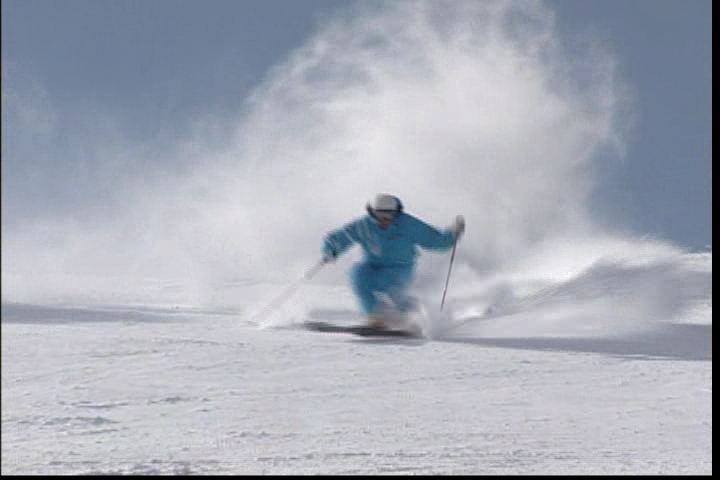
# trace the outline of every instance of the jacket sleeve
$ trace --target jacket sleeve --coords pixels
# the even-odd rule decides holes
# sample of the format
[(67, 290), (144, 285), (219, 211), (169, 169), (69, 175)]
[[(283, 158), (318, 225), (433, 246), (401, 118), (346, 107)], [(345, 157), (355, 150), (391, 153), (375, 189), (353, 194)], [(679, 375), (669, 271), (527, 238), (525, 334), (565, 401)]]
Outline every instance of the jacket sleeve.
[(359, 219), (345, 225), (341, 228), (327, 234), (324, 238), (322, 252), (324, 256), (331, 254), (336, 257), (339, 256), (347, 250), (355, 242), (359, 241), (360, 237), (359, 233), (362, 227), (363, 219)]
[(409, 231), (417, 245), (425, 249), (432, 250), (438, 250), (442, 251), (450, 249), (453, 245), (455, 241), (454, 235), (451, 229), (439, 230), (416, 218), (410, 215), (404, 214), (407, 218)]

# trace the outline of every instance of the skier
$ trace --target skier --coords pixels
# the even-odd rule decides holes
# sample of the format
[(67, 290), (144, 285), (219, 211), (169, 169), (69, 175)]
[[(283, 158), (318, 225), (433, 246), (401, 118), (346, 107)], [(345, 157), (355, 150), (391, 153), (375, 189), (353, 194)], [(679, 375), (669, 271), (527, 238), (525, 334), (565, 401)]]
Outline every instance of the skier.
[(369, 325), (376, 328), (385, 328), (407, 321), (408, 314), (416, 308), (414, 299), (407, 293), (414, 279), (418, 247), (429, 250), (445, 251), (453, 247), (464, 233), (465, 223), (463, 216), (458, 215), (450, 228), (441, 231), (403, 211), (403, 205), (398, 197), (388, 194), (378, 194), (373, 202), (366, 205), (367, 214), (326, 235), (322, 247), (324, 262), (332, 262), (355, 243), (359, 244), (364, 252), (364, 260), (356, 264), (350, 272), (350, 283), (362, 310), (367, 317)]

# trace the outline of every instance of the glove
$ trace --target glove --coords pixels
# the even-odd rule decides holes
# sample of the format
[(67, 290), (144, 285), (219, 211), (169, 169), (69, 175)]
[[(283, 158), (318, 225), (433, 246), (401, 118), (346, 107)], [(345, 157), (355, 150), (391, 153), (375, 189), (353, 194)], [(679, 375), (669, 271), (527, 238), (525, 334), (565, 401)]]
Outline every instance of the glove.
[(331, 263), (335, 261), (337, 257), (337, 252), (333, 249), (330, 247), (326, 245), (323, 249), (323, 261), (326, 263)]
[(462, 215), (458, 215), (455, 220), (452, 230), (456, 241), (460, 239), (464, 233), (465, 229), (465, 220)]

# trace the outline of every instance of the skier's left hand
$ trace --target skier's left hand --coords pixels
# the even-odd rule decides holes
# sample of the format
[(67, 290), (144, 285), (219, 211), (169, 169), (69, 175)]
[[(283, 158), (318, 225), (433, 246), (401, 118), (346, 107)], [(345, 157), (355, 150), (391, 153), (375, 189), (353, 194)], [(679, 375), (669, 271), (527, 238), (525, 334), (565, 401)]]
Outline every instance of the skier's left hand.
[(455, 239), (456, 242), (461, 238), (464, 233), (465, 229), (465, 220), (462, 215), (458, 215), (455, 220), (454, 224), (452, 228)]

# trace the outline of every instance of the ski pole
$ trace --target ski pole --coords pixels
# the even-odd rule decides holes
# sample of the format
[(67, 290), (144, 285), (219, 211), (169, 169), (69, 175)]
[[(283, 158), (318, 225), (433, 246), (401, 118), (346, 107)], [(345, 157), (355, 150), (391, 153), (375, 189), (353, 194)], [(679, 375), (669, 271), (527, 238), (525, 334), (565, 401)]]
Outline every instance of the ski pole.
[(264, 307), (262, 310), (252, 317), (253, 322), (258, 324), (257, 320), (259, 317), (264, 316), (272, 310), (276, 309), (291, 296), (292, 293), (296, 290), (306, 281), (312, 278), (327, 262), (326, 258), (322, 258), (300, 278), (297, 280), (287, 288), (279, 295)]
[(457, 245), (457, 240), (453, 243), (453, 247), (450, 261), (449, 268), (446, 280), (440, 307), (440, 310), (442, 310), (444, 304), (448, 286), (451, 272), (454, 259)]

